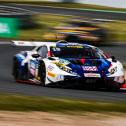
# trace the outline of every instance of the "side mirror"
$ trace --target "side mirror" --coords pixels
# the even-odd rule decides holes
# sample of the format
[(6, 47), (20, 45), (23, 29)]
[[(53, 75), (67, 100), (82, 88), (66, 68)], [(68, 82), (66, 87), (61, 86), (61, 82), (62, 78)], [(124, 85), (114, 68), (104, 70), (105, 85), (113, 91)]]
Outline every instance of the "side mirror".
[(39, 58), (41, 56), (38, 54), (32, 54), (32, 57), (35, 58)]
[(111, 56), (112, 60), (112, 62), (117, 62), (116, 58), (113, 56)]

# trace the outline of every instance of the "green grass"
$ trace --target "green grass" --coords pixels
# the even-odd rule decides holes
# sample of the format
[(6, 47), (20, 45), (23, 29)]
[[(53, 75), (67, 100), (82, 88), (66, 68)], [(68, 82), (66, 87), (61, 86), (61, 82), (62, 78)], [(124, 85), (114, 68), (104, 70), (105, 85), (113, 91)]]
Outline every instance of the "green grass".
[(36, 0), (1, 0), (0, 2), (3, 3), (3, 2), (6, 3), (10, 2), (13, 3), (17, 3), (30, 4), (43, 5), (47, 6), (62, 7), (74, 8), (85, 9), (92, 9), (105, 10), (120, 11), (126, 11), (126, 9), (118, 8), (110, 7), (95, 5), (86, 4), (72, 3), (65, 3), (51, 2), (46, 1), (48, 2), (45, 1), (47, 0), (34, 1)]
[(117, 112), (126, 113), (126, 103), (121, 103), (103, 102), (93, 101), (79, 100), (61, 99), (51, 98), (47, 97), (23, 96), (19, 95), (5, 94), (0, 94), (0, 110), (3, 111), (35, 111), (52, 112), (59, 112), (73, 114), (87, 112), (95, 112), (99, 113), (104, 112), (102, 113), (113, 112)]

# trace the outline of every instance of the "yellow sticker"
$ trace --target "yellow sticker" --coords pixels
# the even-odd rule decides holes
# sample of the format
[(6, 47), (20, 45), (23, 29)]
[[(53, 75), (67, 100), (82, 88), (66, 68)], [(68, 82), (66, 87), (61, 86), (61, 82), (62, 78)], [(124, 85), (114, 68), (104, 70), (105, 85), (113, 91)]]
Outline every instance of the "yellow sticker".
[(48, 75), (52, 77), (56, 77), (56, 74), (52, 73), (53, 72), (48, 72)]

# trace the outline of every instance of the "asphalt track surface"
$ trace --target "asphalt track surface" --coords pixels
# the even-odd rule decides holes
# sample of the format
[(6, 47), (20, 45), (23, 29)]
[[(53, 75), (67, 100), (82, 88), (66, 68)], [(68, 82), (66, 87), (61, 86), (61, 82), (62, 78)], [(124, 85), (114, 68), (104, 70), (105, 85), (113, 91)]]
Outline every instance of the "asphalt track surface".
[[(16, 83), (13, 78), (11, 74), (12, 64), (12, 56), (21, 50), (29, 50), (29, 48), (27, 47), (12, 47), (11, 45), (7, 44), (0, 44), (0, 59), (1, 57), (0, 66), (0, 93), (8, 93), (25, 95), (36, 96), (45, 96), (58, 98), (62, 98), (79, 99), (95, 100), (106, 101), (116, 101), (120, 102), (121, 101), (125, 101), (126, 103), (126, 90), (121, 90), (118, 92), (107, 92), (103, 90), (93, 91), (94, 90), (78, 89), (66, 89), (55, 87), (42, 87), (42, 86), (26, 84)], [(105, 50), (112, 51), (113, 53), (118, 52), (118, 56), (119, 56), (125, 52), (124, 48), (126, 48), (126, 45), (117, 45), (119, 46), (115, 46), (114, 48), (110, 46), (106, 47), (101, 47)], [(123, 57), (119, 57), (121, 61), (122, 59), (123, 61)], [(116, 50), (120, 50), (121, 51), (116, 51)]]
[(50, 7), (44, 6), (38, 5), (40, 6), (35, 5), (19, 4), (2, 4), (4, 5), (13, 7), (20, 8), (28, 10), (32, 12), (43, 13), (57, 14), (68, 15), (73, 15), (78, 16), (82, 18), (89, 18), (102, 19), (117, 20), (126, 20), (126, 13), (116, 13), (110, 12), (96, 11), (77, 9), (72, 9), (60, 8)]

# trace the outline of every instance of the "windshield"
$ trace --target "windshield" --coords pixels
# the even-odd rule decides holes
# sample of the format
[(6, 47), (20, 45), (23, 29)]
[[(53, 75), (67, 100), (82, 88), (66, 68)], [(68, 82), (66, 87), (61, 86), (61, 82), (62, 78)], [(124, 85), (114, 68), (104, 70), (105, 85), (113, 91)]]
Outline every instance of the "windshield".
[(100, 53), (97, 49), (89, 47), (81, 46), (67, 46), (63, 47), (51, 47), (50, 52), (51, 52), (51, 56), (55, 57), (66, 58), (77, 58), (81, 59), (79, 58), (83, 59), (81, 58), (88, 59), (96, 59), (107, 58), (107, 56), (103, 53), (100, 51)]

